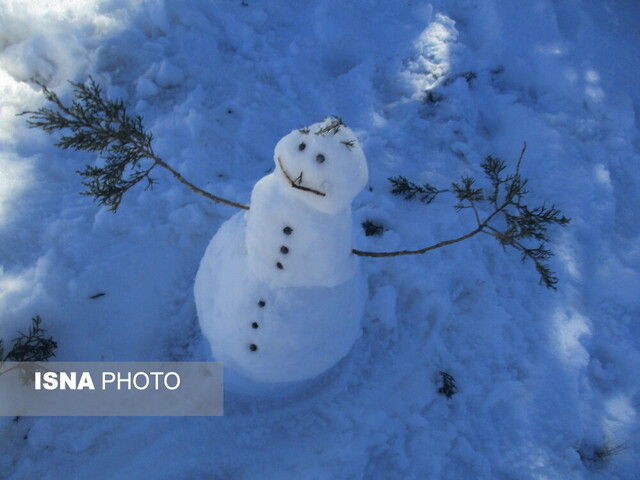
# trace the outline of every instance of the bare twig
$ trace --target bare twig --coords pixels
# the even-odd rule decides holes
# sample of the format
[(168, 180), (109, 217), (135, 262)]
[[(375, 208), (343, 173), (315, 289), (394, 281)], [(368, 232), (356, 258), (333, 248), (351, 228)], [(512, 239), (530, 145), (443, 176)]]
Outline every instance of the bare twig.
[(187, 180), (178, 172), (160, 158), (154, 155), (152, 158), (156, 163), (166, 169), (179, 181), (185, 185), (191, 190), (196, 193), (215, 202), (240, 209), (249, 210), (249, 206), (216, 196), (196, 186)]
[(352, 253), (358, 256), (379, 258), (400, 256), (407, 255), (417, 255), (426, 253), (426, 252), (463, 241), (472, 237), (479, 233), (484, 232), (484, 230), (495, 216), (507, 206), (504, 204), (493, 212), (481, 223), (473, 230), (466, 234), (456, 238), (444, 241), (416, 250), (406, 250), (386, 252), (381, 252), (361, 251), (356, 249), (352, 249)]
[(366, 257), (383, 258), (393, 257), (407, 255), (417, 255), (449, 245), (457, 243), (472, 237), (483, 230), (480, 228), (476, 228), (476, 229), (460, 237), (453, 239), (444, 241), (416, 250), (406, 250), (386, 252), (361, 251), (356, 249), (352, 249), (352, 253), (358, 256)]

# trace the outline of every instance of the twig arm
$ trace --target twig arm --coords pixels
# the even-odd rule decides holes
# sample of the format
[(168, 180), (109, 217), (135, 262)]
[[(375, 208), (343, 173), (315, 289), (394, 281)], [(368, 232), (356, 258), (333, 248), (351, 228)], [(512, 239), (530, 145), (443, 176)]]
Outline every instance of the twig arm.
[(361, 251), (356, 249), (352, 249), (352, 253), (358, 256), (379, 258), (388, 257), (393, 257), (405, 255), (417, 255), (449, 245), (457, 243), (472, 237), (482, 231), (482, 227), (478, 227), (465, 235), (457, 238), (444, 241), (416, 250), (406, 250), (387, 252), (379, 252)]
[[(544, 205), (530, 208), (522, 202), (526, 192), (527, 180), (521, 177), (520, 168), (526, 149), (526, 143), (524, 143), (513, 174), (505, 175), (506, 162), (488, 155), (480, 165), (491, 184), (490, 190), (475, 187), (473, 178), (464, 175), (459, 183), (451, 183), (451, 190), (440, 190), (428, 184), (421, 186), (402, 177), (390, 178), (393, 188), (392, 193), (403, 196), (407, 201), (417, 197), (424, 203), (430, 203), (437, 194), (445, 192), (453, 193), (457, 198), (456, 210), (470, 209), (473, 213), (477, 227), (465, 235), (415, 250), (406, 250), (387, 252), (372, 252), (353, 249), (352, 253), (359, 256), (380, 258), (422, 254), (435, 249), (460, 242), (481, 233), (494, 237), (504, 249), (510, 247), (520, 252), (522, 261), (531, 260), (540, 275), (540, 283), (554, 290), (558, 280), (544, 262), (553, 256), (553, 252), (544, 245), (548, 239), (546, 233), (549, 225), (565, 226), (571, 221), (554, 206), (548, 207)], [(478, 205), (481, 201), (491, 206), (491, 212), (482, 221)], [(497, 215), (502, 219), (501, 230), (492, 224)], [(526, 240), (536, 240), (537, 245), (527, 246)]]
[(178, 172), (163, 160), (154, 154), (151, 159), (157, 164), (169, 171), (177, 180), (189, 188), (193, 192), (218, 203), (244, 210), (249, 210), (249, 206), (219, 197), (199, 188), (187, 180)]
[[(85, 179), (82, 183), (89, 189), (84, 194), (92, 196), (102, 205), (108, 206), (113, 212), (117, 211), (123, 196), (128, 190), (143, 180), (147, 180), (147, 188), (151, 188), (156, 180), (149, 175), (155, 166), (159, 165), (169, 171), (175, 178), (194, 192), (215, 202), (241, 209), (248, 210), (248, 206), (214, 195), (192, 184), (153, 151), (151, 133), (144, 130), (141, 116), (129, 114), (122, 100), (104, 100), (100, 86), (90, 77), (86, 84), (70, 82), (74, 89), (74, 97), (70, 104), (65, 104), (56, 93), (41, 85), (45, 98), (53, 104), (55, 108), (41, 108), (36, 111), (25, 111), (20, 115), (29, 115), (28, 124), (31, 128), (40, 128), (49, 133), (60, 131), (64, 133), (56, 145), (64, 149), (72, 149), (78, 151), (97, 152), (104, 162), (101, 166), (86, 166), (84, 170), (77, 172)], [(147, 169), (141, 165), (141, 160), (149, 160), (153, 163)]]

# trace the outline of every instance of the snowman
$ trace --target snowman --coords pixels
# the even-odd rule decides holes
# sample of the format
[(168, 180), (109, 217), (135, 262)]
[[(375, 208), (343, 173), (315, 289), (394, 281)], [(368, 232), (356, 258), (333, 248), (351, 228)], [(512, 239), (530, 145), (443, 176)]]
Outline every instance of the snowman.
[(222, 225), (209, 244), (199, 267), (194, 286), (195, 299), (200, 326), (215, 358), (224, 364), (226, 383), (230, 379), (248, 385), (281, 385), (313, 378), (324, 372), (344, 357), (361, 334), (360, 323), (367, 292), (357, 257), (352, 254), (352, 225), (351, 202), (367, 183), (368, 173), (365, 156), (353, 132), (337, 118), (327, 118), (322, 122), (291, 132), (277, 143), (274, 156), (275, 170), (256, 183), (252, 192), (250, 210), (238, 213)]

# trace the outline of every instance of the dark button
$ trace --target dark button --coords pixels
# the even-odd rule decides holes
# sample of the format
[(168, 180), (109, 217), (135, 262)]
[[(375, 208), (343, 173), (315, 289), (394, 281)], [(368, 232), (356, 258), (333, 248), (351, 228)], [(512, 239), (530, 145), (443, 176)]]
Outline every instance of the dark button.
[(257, 345), (253, 344), (252, 344), (249, 346), (250, 350), (254, 352), (258, 350), (258, 349)]
[(253, 329), (257, 329), (259, 326), (260, 325), (256, 322), (253, 322), (251, 326), (252, 326)]
[(279, 262), (277, 262), (276, 265), (277, 268), (281, 270), (284, 268), (282, 264)]
[(316, 157), (316, 161), (321, 164), (325, 162), (325, 156), (322, 154), (318, 154)]
[(283, 228), (283, 233), (290, 236), (293, 231), (292, 227), (288, 226), (287, 226)]
[(259, 300), (258, 305), (260, 308), (264, 308), (266, 304), (267, 303), (263, 300)]
[(288, 254), (289, 252), (289, 251), (288, 247), (284, 246), (281, 246), (280, 249), (281, 253), (284, 254)]
[(301, 151), (305, 150), (306, 146), (306, 144), (304, 143), (300, 143), (298, 147), (299, 151)]

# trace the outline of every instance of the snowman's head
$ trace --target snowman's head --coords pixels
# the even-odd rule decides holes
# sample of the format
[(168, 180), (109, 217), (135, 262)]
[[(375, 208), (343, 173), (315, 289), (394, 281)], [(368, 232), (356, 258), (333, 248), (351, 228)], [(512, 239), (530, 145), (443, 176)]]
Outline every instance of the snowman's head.
[(334, 214), (348, 207), (353, 199), (364, 187), (368, 179), (368, 171), (365, 156), (354, 133), (339, 118), (329, 117), (323, 121), (302, 129), (293, 131), (279, 141), (275, 148), (276, 176), (285, 190), (317, 210), (327, 213)]

